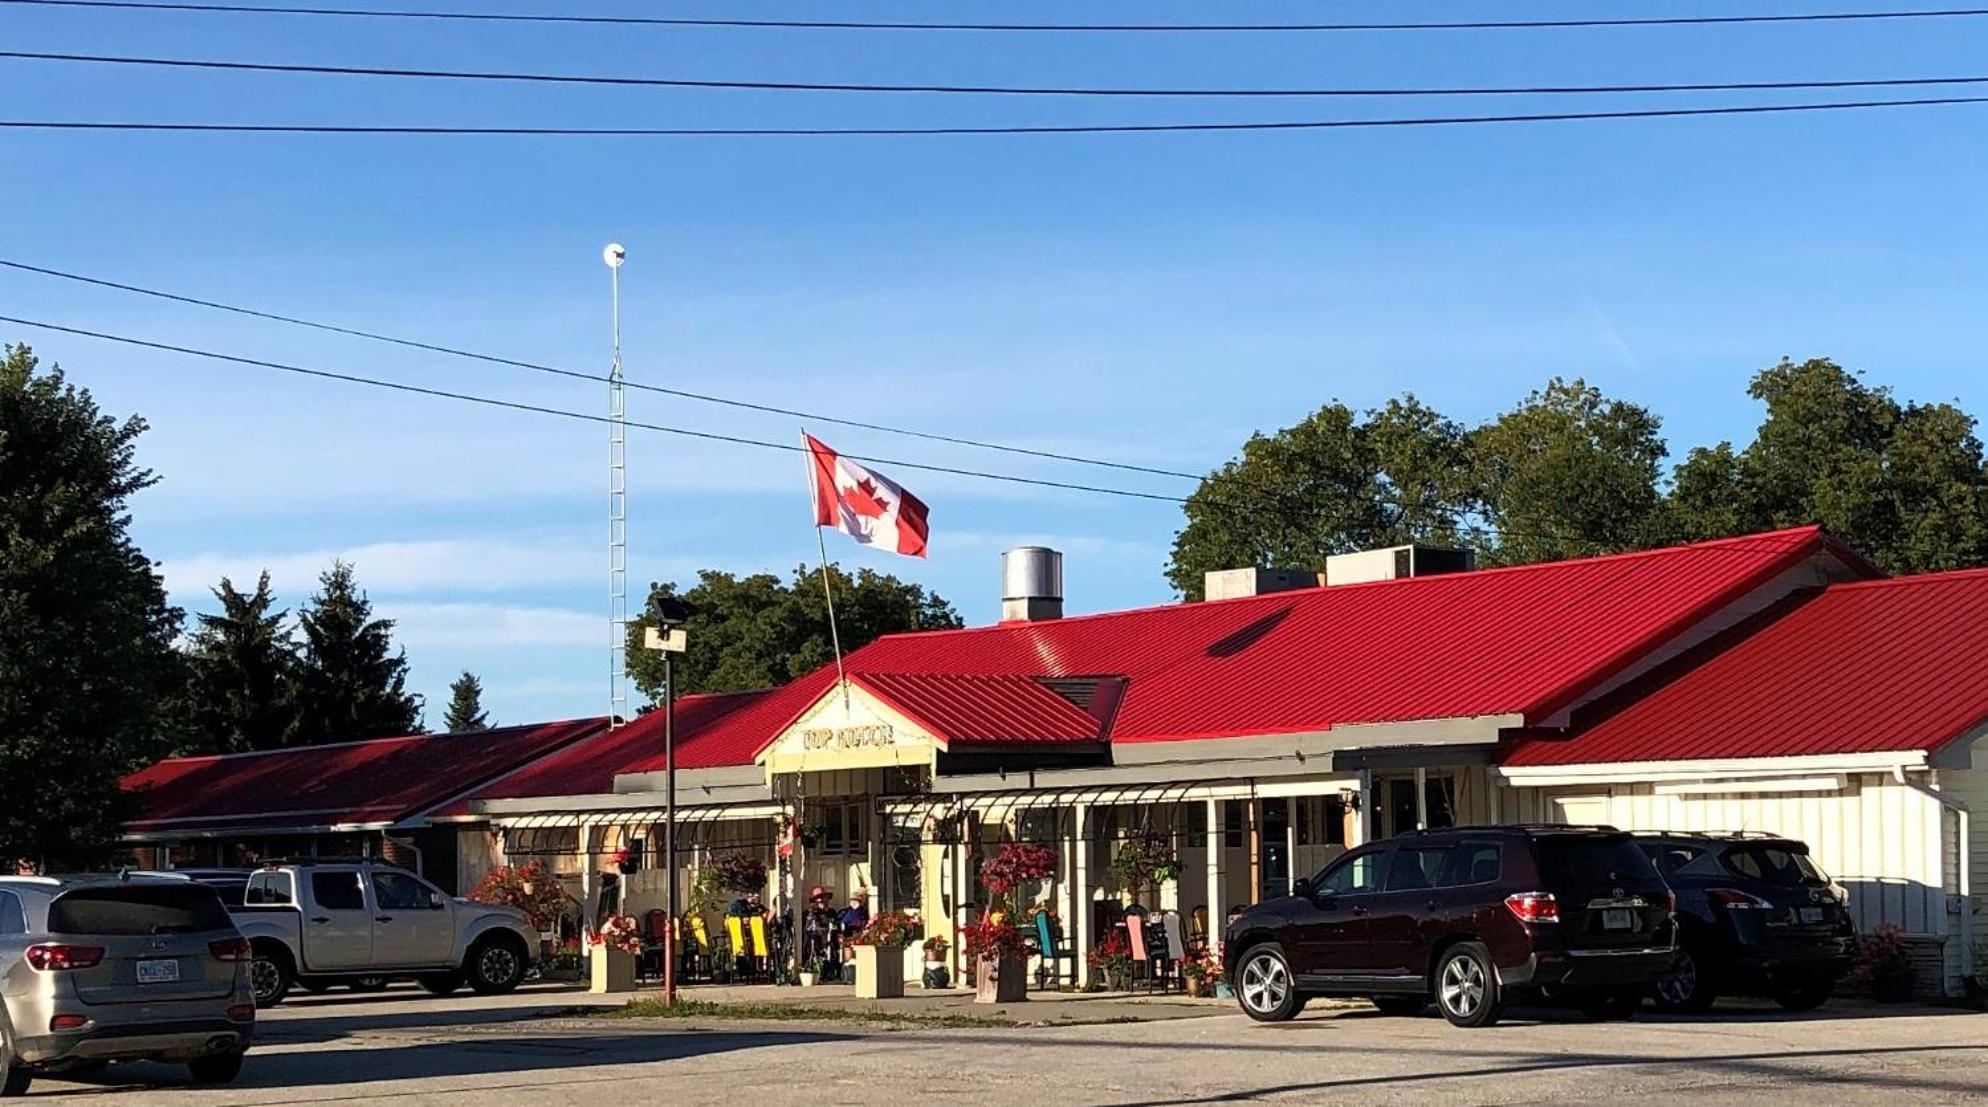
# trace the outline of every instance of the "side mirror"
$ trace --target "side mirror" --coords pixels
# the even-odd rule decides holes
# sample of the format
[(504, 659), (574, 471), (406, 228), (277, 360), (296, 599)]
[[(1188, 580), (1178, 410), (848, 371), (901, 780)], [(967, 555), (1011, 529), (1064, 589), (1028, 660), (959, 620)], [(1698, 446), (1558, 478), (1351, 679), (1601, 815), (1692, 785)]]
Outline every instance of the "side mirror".
[(429, 909), (434, 910), (440, 910), (446, 907), (446, 901), (444, 896), (439, 892), (431, 891), (428, 893), (429, 903)]
[(1291, 891), (1292, 896), (1299, 898), (1314, 898), (1315, 893), (1312, 881), (1308, 878), (1301, 877), (1294, 881)]

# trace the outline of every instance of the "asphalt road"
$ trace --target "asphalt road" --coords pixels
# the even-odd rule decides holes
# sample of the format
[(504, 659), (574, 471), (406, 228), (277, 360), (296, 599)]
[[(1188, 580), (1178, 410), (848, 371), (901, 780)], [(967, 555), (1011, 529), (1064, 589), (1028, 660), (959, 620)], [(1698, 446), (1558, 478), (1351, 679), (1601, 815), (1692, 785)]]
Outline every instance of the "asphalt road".
[(1594, 1103), (1617, 1097), (1669, 1103), (1978, 1103), (1988, 1099), (1988, 1015), (1838, 1004), (1807, 1017), (1762, 1008), (1725, 1009), (1702, 1018), (1591, 1025), (1549, 1012), (1527, 1012), (1491, 1030), (1458, 1031), (1436, 1018), (1385, 1018), (1367, 1010), (1321, 1013), (1279, 1026), (1258, 1026), (1233, 1013), (1158, 1022), (963, 1030), (889, 1030), (842, 1023), (664, 1023), (549, 1018), (572, 997), (544, 991), (491, 1000), (463, 997), (440, 1001), (398, 990), (381, 996), (308, 998), (269, 1013), (240, 1082), (223, 1089), (191, 1089), (181, 1070), (149, 1065), (118, 1066), (96, 1083), (38, 1080), (31, 1094), (67, 1104), (261, 1105), (350, 1103), (527, 1105), (689, 1103), (755, 1104), (1092, 1103), (1214, 1103), (1260, 1099), (1371, 1104)]

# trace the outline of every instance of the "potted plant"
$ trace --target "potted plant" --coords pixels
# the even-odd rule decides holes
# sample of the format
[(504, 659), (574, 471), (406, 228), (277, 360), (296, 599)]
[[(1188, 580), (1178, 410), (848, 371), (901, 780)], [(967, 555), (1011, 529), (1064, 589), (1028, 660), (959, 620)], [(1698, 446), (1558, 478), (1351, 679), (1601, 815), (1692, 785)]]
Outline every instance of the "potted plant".
[(989, 905), (981, 923), (963, 930), (965, 954), (973, 961), (977, 1003), (1014, 1002), (1026, 999), (1027, 948), (1020, 929), (1007, 918), (1016, 908), (1017, 892), (1026, 885), (1051, 878), (1056, 870), (1056, 852), (1048, 847), (1011, 841), (981, 867), (980, 884), (989, 892)]
[(1217, 985), (1224, 974), (1219, 956), (1211, 949), (1197, 956), (1187, 957), (1180, 962), (1180, 969), (1187, 995), (1191, 997), (1213, 996)]
[(1127, 989), (1134, 963), (1130, 944), (1125, 936), (1114, 931), (1103, 939), (1088, 955), (1089, 964), (1105, 978), (1107, 990), (1122, 991)]
[(923, 941), (924, 964), (921, 985), (928, 989), (943, 989), (951, 986), (947, 958), (949, 944), (943, 935), (933, 935)]
[(539, 861), (531, 861), (522, 866), (501, 866), (488, 872), (471, 892), (469, 898), (475, 902), (510, 907), (523, 912), (529, 924), (543, 935), (552, 932), (571, 901), (557, 879)]
[(875, 915), (851, 941), (855, 956), (855, 996), (864, 999), (901, 998), (904, 991), (903, 950), (919, 936), (919, 922), (904, 912), (890, 911)]
[(1026, 1000), (1026, 948), (1021, 931), (1004, 917), (991, 913), (983, 922), (962, 927), (961, 932), (964, 953), (975, 966), (975, 1003), (1006, 1003)]
[(751, 892), (764, 892), (767, 879), (767, 868), (765, 862), (753, 854), (735, 853), (714, 858), (709, 866), (713, 871), (715, 885), (721, 890), (742, 896)]
[(1900, 1003), (1910, 998), (1914, 980), (1910, 959), (1904, 944), (1901, 930), (1895, 923), (1885, 922), (1861, 939), (1855, 971), (1858, 980), (1868, 986), (1875, 1001), (1881, 1003)]
[(1116, 881), (1136, 898), (1142, 890), (1175, 879), (1179, 872), (1179, 862), (1169, 837), (1152, 831), (1139, 831), (1123, 840), (1107, 868)]
[(644, 948), (637, 920), (630, 916), (616, 915), (606, 919), (599, 930), (589, 936), (591, 963), (590, 990), (598, 994), (635, 991), (637, 961)]

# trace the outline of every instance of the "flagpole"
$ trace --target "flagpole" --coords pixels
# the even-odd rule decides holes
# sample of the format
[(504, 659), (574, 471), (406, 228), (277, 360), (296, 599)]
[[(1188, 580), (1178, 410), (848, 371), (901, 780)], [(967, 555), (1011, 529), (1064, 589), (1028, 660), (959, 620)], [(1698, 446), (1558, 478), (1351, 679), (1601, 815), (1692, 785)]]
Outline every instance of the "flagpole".
[(833, 603), (825, 544), (819, 517), (819, 460), (809, 446), (807, 433), (803, 427), (803, 449), (809, 469), (809, 487), (820, 561), (821, 576), (838, 676), (838, 684), (844, 700), (846, 717), (851, 710), (850, 696)]

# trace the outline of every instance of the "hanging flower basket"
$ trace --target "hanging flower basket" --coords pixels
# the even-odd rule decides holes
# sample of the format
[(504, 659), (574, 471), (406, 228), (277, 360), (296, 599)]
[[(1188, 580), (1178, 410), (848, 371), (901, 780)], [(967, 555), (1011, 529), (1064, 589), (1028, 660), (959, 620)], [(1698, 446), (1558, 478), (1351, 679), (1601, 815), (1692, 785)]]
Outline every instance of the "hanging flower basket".
[(1169, 837), (1147, 830), (1127, 838), (1119, 844), (1118, 850), (1107, 866), (1109, 873), (1124, 889), (1135, 890), (1157, 885), (1178, 878), (1180, 865)]

